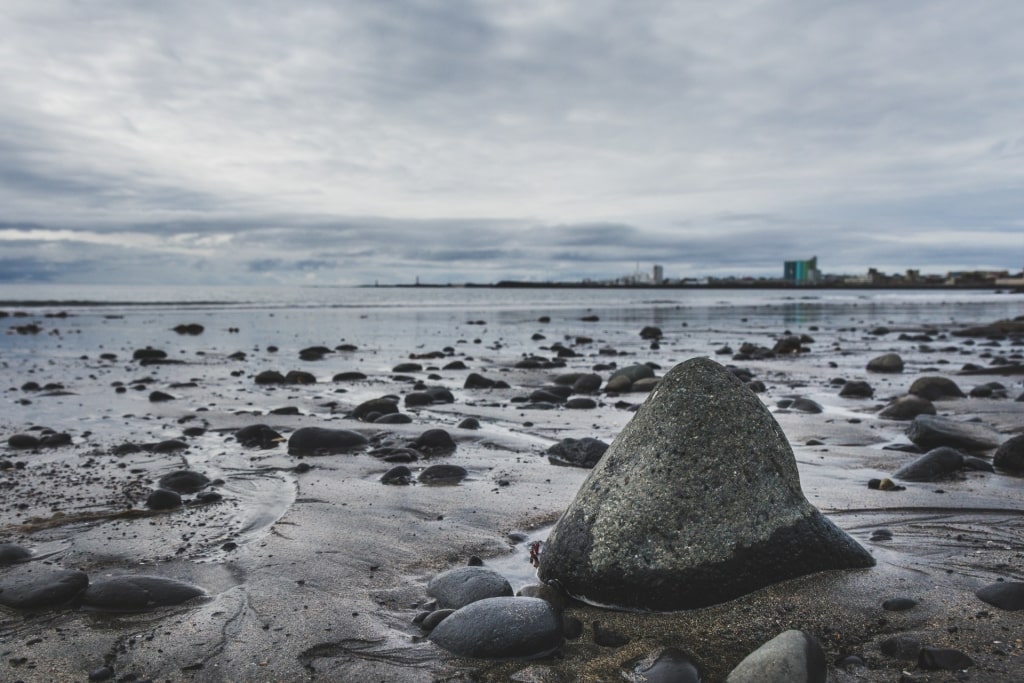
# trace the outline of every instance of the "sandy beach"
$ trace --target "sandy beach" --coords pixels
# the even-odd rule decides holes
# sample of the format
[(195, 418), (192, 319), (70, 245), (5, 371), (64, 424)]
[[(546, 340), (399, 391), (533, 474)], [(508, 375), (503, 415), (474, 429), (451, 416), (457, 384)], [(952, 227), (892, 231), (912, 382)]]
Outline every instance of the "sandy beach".
[[(746, 654), (788, 628), (813, 634), (826, 652), (830, 681), (1010, 681), (1024, 678), (1024, 617), (978, 600), (975, 591), (994, 582), (1023, 581), (1024, 515), (1020, 473), (963, 468), (935, 482), (899, 482), (906, 490), (871, 490), (868, 481), (888, 477), (915, 458), (905, 422), (878, 415), (920, 377), (948, 377), (965, 396), (933, 401), (937, 415), (982, 424), (1004, 441), (1024, 432), (1021, 322), (1002, 335), (957, 333), (1024, 314), (1019, 293), (943, 299), (869, 294), (849, 300), (787, 294), (746, 301), (740, 292), (711, 296), (700, 306), (649, 294), (631, 300), (567, 302), (533, 292), (488, 311), (485, 298), (427, 306), (352, 307), (197, 304), (102, 306), (16, 301), (1, 292), (0, 431), (0, 541), (30, 550), (30, 560), (0, 567), (0, 582), (17, 571), (81, 570), (92, 584), (112, 576), (155, 575), (201, 587), (204, 595), (179, 605), (119, 613), (73, 603), (37, 609), (0, 608), (0, 679), (14, 681), (156, 680), (163, 681), (639, 681), (638, 664), (670, 646), (688, 653), (706, 681), (721, 681)], [(476, 558), (507, 577), (516, 590), (536, 581), (528, 553), (567, 507), (590, 470), (551, 465), (545, 451), (563, 438), (613, 440), (647, 396), (643, 391), (606, 392), (603, 385), (616, 368), (650, 363), (658, 376), (698, 355), (750, 372), (794, 450), (806, 498), (865, 547), (878, 563), (871, 569), (821, 573), (788, 581), (710, 608), (668, 613), (626, 613), (571, 603), (564, 613), (584, 626), (553, 655), (530, 661), (461, 660), (435, 645), (413, 621), (429, 602), (425, 589), (431, 576)], [(203, 473), (220, 499), (203, 502), (185, 493), (185, 505), (159, 511), (145, 505), (161, 476), (185, 468)], [(302, 426), (350, 430), (367, 438), (367, 445), (331, 455), (289, 455), (286, 439)], [(573, 409), (529, 397), (568, 373), (597, 373), (603, 380), (590, 408)], [(974, 662), (966, 672), (920, 670), (916, 651), (906, 660), (883, 652), (893, 637), (963, 652)], [(394, 456), (430, 429), (445, 429), (457, 447), (403, 463)], [(391, 396), (408, 422), (369, 422), (352, 415), (362, 403)], [(467, 475), (455, 485), (428, 485), (415, 479), (428, 465), (462, 466)], [(264, 448), (245, 447), (235, 434), (259, 423), (282, 435)], [(804, 335), (795, 352), (739, 355), (744, 344), (770, 350), (781, 338)], [(900, 373), (868, 372), (870, 359), (895, 352), (906, 365)], [(17, 435), (45, 437), (48, 429), (70, 440), (17, 449), (8, 439)], [(383, 485), (380, 478), (399, 463), (410, 467), (414, 480), (407, 486)], [(629, 641), (615, 648), (594, 642), (595, 621)], [(257, 383), (266, 371), (303, 373), (284, 383)], [(872, 396), (840, 396), (843, 385), (867, 381)], [(905, 612), (882, 609), (883, 601), (907, 597), (917, 602)], [(409, 399), (430, 389), (446, 389), (453, 400), (439, 399)], [(466, 388), (471, 373), (499, 383), (489, 388)], [(820, 413), (795, 408), (796, 398), (818, 405)], [(644, 326), (658, 326), (661, 335), (641, 337)], [(147, 363), (145, 348), (167, 355)], [(991, 463), (992, 449), (975, 455)], [(473, 417), (480, 428), (459, 427)]]

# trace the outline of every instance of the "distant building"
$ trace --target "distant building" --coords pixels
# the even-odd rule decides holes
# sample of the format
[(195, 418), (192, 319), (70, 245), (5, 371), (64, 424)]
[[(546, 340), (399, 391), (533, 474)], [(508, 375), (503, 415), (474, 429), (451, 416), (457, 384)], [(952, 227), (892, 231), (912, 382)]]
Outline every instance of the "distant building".
[(821, 279), (821, 273), (818, 269), (817, 264), (817, 257), (815, 256), (808, 260), (784, 261), (784, 279), (787, 283), (799, 286), (806, 285), (817, 284)]
[(664, 276), (663, 267), (660, 265), (653, 265), (653, 283), (656, 285), (660, 285), (664, 283)]

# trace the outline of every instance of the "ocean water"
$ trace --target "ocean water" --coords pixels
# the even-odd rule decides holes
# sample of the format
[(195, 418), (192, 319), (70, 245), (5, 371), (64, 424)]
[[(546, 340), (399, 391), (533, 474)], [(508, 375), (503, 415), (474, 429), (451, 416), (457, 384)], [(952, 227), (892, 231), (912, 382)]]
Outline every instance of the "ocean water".
[[(204, 340), (211, 343), (280, 344), (297, 339), (332, 346), (344, 341), (386, 350), (451, 344), (486, 329), (488, 340), (515, 340), (526, 330), (538, 330), (538, 318), (547, 315), (560, 334), (615, 336), (619, 333), (635, 334), (639, 325), (657, 325), (672, 331), (685, 326), (692, 335), (701, 332), (714, 336), (804, 331), (812, 326), (846, 324), (852, 328), (885, 324), (893, 329), (976, 324), (1024, 315), (1024, 296), (980, 290), (906, 290), (614, 289), (504, 289), (449, 287), (272, 287), (129, 287), (34, 285), (1, 285), (0, 311), (27, 313), (35, 317), (65, 313), (72, 318), (75, 335), (63, 339), (65, 349), (92, 348), (109, 340), (112, 329), (143, 346), (165, 341), (167, 330), (181, 323), (199, 323), (205, 326)], [(38, 351), (40, 338), (10, 333), (0, 336), (0, 352)], [(20, 321), (10, 316), (7, 328)], [(597, 323), (581, 320), (596, 315)]]

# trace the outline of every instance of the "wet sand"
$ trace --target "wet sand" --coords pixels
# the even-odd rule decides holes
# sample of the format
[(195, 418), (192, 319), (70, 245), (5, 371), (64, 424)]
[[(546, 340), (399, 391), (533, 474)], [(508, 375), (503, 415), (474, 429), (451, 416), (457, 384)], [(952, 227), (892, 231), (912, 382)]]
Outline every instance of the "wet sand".
[[(638, 336), (645, 319), (582, 324), (576, 312), (504, 327), (459, 323), (395, 331), (396, 343), (362, 347), (311, 363), (298, 360), (300, 349), (339, 337), (303, 329), (276, 334), (279, 350), (245, 332), (258, 321), (240, 315), (192, 338), (176, 335), (162, 317), (147, 338), (137, 332), (146, 321), (50, 318), (31, 308), (27, 319), (0, 319), (10, 325), (36, 321), (43, 330), (24, 342), (33, 353), (5, 350), (0, 367), (3, 439), (41, 425), (72, 435), (71, 446), (0, 453), (15, 466), (1, 471), (0, 540), (31, 548), (37, 561), (82, 570), (95, 579), (124, 573), (157, 574), (191, 582), (206, 590), (209, 597), (184, 605), (135, 614), (104, 614), (75, 608), (25, 613), (0, 607), (0, 679), (30, 681), (81, 680), (106, 663), (116, 680), (227, 681), (372, 680), (619, 681), (635, 660), (670, 645), (689, 653), (709, 681), (721, 680), (748, 652), (789, 627), (805, 630), (820, 639), (830, 662), (854, 653), (868, 665), (851, 673), (831, 666), (830, 681), (894, 681), (907, 671), (917, 680), (956, 680), (954, 672), (919, 672), (915, 663), (884, 656), (878, 645), (892, 635), (909, 634), (925, 645), (957, 648), (974, 659), (969, 681), (1008, 681), (1024, 678), (1024, 617), (978, 601), (973, 591), (996, 580), (1024, 580), (1024, 480), (1004, 472), (972, 472), (894, 492), (868, 490), (868, 479), (888, 475), (916, 456), (882, 447), (908, 443), (905, 423), (878, 418), (878, 410), (922, 375), (948, 375), (965, 391), (996, 379), (1008, 388), (1008, 398), (967, 398), (935, 402), (939, 414), (983, 421), (1006, 437), (1024, 431), (1022, 376), (958, 376), (963, 363), (987, 365), (993, 355), (1019, 358), (1023, 347), (1006, 340), (992, 347), (947, 333), (988, 319), (935, 317), (876, 336), (868, 331), (887, 320), (826, 314), (792, 332), (813, 336), (808, 353), (757, 361), (735, 361), (715, 349), (749, 342), (770, 346), (784, 331), (772, 321), (658, 322), (665, 331), (657, 350)], [(550, 465), (543, 450), (563, 437), (614, 439), (644, 394), (599, 395), (595, 410), (535, 410), (513, 401), (565, 372), (588, 371), (599, 363), (657, 363), (662, 370), (697, 354), (748, 369), (768, 387), (760, 396), (773, 411), (795, 451), (806, 497), (872, 552), (879, 564), (870, 570), (824, 573), (777, 585), (719, 606), (670, 614), (631, 614), (572, 604), (566, 612), (586, 625), (580, 638), (568, 640), (558, 655), (531, 662), (487, 662), (455, 658), (424, 639), (412, 620), (426, 600), (425, 584), (434, 573), (480, 557), (519, 587), (533, 580), (526, 546), (558, 518), (589, 471)], [(363, 451), (319, 457), (291, 457), (283, 444), (267, 451), (244, 449), (231, 437), (238, 428), (265, 422), (285, 436), (302, 425), (352, 429), (372, 438), (412, 439), (428, 428), (445, 428), (459, 443), (455, 453), (409, 464), (414, 471), (438, 462), (462, 465), (470, 476), (457, 486), (383, 486), (378, 479), (393, 465)], [(143, 501), (159, 476), (186, 466), (219, 480), (223, 501), (162, 512), (146, 511)], [(345, 417), (362, 400), (412, 392), (415, 380), (451, 389), (456, 402), (406, 409), (412, 424), (373, 425)], [(315, 385), (257, 386), (253, 376), (266, 369), (304, 370), (317, 376)], [(577, 352), (559, 369), (515, 369), (524, 352), (553, 359), (555, 341)], [(183, 452), (118, 454), (123, 443), (154, 443), (174, 438), (189, 444)], [(148, 343), (165, 348), (181, 365), (141, 366), (130, 354)], [(908, 363), (901, 375), (866, 373), (868, 359), (892, 350)], [(831, 378), (865, 379), (876, 389), (873, 399), (843, 399)], [(791, 396), (808, 397), (825, 407), (820, 415), (780, 410), (776, 402)], [(594, 620), (632, 639), (613, 649), (593, 643)], [(398, 362), (448, 346), (443, 358), (419, 360), (423, 371), (392, 373)], [(463, 389), (469, 371), (507, 382), (509, 389)], [(880, 604), (894, 597), (912, 597), (920, 604), (907, 612), (886, 612)], [(333, 374), (356, 369), (366, 380), (332, 383)], [(63, 389), (24, 390), (28, 381), (63, 384)], [(177, 397), (163, 404), (146, 399), (157, 388)], [(466, 416), (480, 419), (479, 431), (455, 427)], [(934, 343), (900, 340), (897, 335), (927, 333)], [(869, 540), (879, 528), (892, 530), (892, 541)], [(243, 327), (244, 344), (225, 331), (227, 325)], [(463, 360), (469, 370), (442, 370), (452, 360)], [(177, 323), (193, 322), (190, 312), (173, 312)], [(299, 414), (269, 414), (287, 405)], [(245, 360), (228, 357), (241, 347)]]

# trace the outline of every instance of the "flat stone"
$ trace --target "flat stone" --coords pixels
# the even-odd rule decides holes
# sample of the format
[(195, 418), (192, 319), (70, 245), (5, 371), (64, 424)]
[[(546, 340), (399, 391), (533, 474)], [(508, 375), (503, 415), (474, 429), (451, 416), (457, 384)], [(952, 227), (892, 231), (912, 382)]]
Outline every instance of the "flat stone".
[(557, 580), (570, 595), (589, 603), (625, 609), (661, 611), (696, 608), (723, 602), (780, 581), (823, 570), (870, 567), (875, 563), (870, 554), (820, 513), (802, 494), (794, 454), (780, 427), (755, 394), (723, 366), (703, 357), (680, 363), (669, 372), (609, 448), (552, 531), (540, 557), (539, 578), (546, 582)]
[(802, 631), (788, 630), (775, 637), (744, 658), (726, 678), (726, 683), (825, 683), (827, 676), (827, 666), (824, 653), (815, 639)]
[(458, 609), (477, 601), (487, 598), (513, 596), (512, 586), (505, 577), (491, 569), (477, 566), (456, 567), (441, 573), (431, 579), (427, 587), (427, 594), (437, 600), (439, 608)]
[(1000, 436), (995, 430), (981, 423), (960, 421), (945, 417), (933, 415), (917, 415), (907, 430), (907, 437), (916, 445), (923, 449), (931, 449), (943, 446), (958, 448), (971, 452), (992, 450), (999, 446)]
[(364, 447), (368, 444), (368, 439), (361, 434), (350, 430), (313, 427), (304, 427), (293, 432), (288, 441), (288, 453), (299, 455), (321, 455), (334, 454)]
[(58, 569), (34, 563), (23, 563), (6, 569), (0, 577), (0, 605), (18, 609), (34, 609), (58, 606), (69, 602), (85, 589), (89, 582), (87, 574), (78, 570)]
[(502, 659), (535, 658), (552, 652), (561, 646), (563, 639), (562, 618), (548, 602), (537, 598), (494, 597), (475, 602), (454, 612), (436, 626), (429, 637), (432, 642), (458, 656), (485, 659)]
[(97, 610), (135, 612), (163, 606), (177, 605), (194, 598), (205, 595), (205, 591), (197, 586), (163, 576), (133, 575), (126, 575), (91, 583), (82, 596), (83, 605)]

